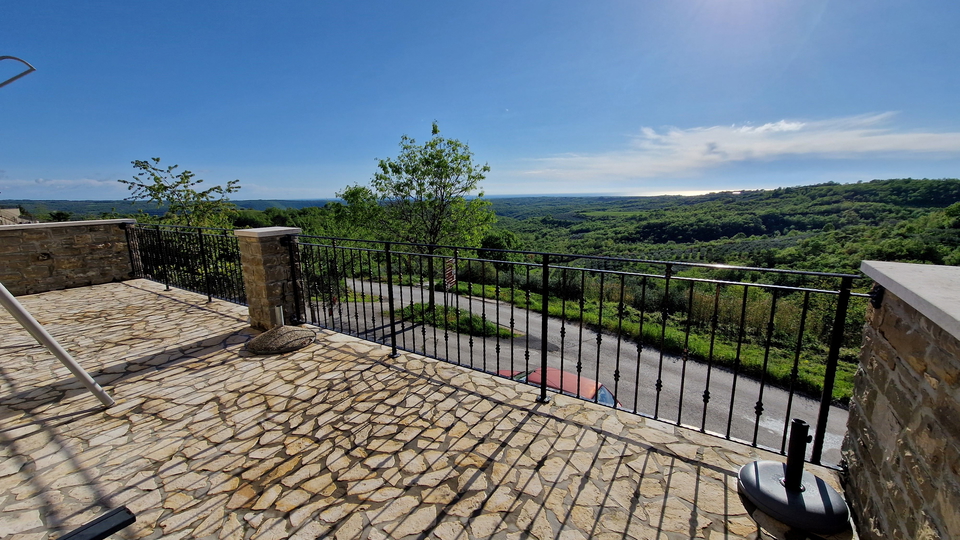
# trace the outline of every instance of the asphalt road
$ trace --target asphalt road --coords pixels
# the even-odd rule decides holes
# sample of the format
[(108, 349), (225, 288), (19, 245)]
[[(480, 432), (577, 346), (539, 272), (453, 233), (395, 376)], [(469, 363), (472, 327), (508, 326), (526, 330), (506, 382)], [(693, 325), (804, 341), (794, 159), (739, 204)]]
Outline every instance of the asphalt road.
[[(473, 338), (422, 325), (397, 324), (397, 343), (400, 348), (493, 373), (503, 370), (526, 371), (540, 366), (542, 349), (546, 348), (548, 365), (575, 373), (579, 362), (581, 375), (597, 380), (610, 390), (625, 409), (644, 415), (744, 441), (779, 451), (785, 443), (784, 434), (791, 419), (798, 418), (809, 423), (812, 436), (817, 421), (819, 402), (760, 382), (742, 375), (735, 377), (732, 371), (692, 360), (685, 362), (680, 358), (646, 346), (638, 356), (637, 343), (606, 332), (600, 334), (580, 325), (554, 317), (548, 317), (545, 345), (542, 336), (542, 319), (539, 313), (494, 300), (436, 292), (436, 303), (459, 307), (508, 329), (513, 318), (515, 331), (522, 335), (512, 338)], [(389, 326), (387, 302), (388, 290), (385, 284), (356, 280), (351, 285), (356, 292), (382, 299), (374, 302), (340, 302), (330, 311), (312, 313), (312, 323), (377, 341), (388, 342)], [(824, 464), (839, 464), (842, 439), (846, 429), (847, 411), (837, 407), (830, 407), (822, 460)], [(428, 300), (427, 292), (419, 287), (393, 286), (396, 308)], [(761, 415), (757, 415), (757, 402), (762, 402)], [(658, 377), (662, 382), (660, 393), (656, 389)], [(709, 398), (705, 405), (704, 394), (707, 389)]]

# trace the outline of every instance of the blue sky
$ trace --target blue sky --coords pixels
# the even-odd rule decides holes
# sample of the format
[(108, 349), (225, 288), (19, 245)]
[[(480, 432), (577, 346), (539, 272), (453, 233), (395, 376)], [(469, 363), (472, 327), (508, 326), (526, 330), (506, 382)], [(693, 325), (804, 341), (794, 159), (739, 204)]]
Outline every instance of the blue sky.
[[(116, 179), (133, 177), (132, 160), (153, 157), (194, 171), (209, 184), (240, 179), (238, 199), (331, 197), (346, 185), (369, 182), (377, 159), (396, 156), (401, 135), (427, 140), (434, 119), (444, 135), (468, 142), (478, 162), (492, 166), (482, 188), (490, 195), (569, 193), (651, 194), (704, 192), (903, 177), (960, 177), (960, 4), (955, 1), (829, 0), (691, 0), (451, 2), (191, 1), (0, 1), (0, 54), (21, 57), (38, 70), (0, 89), (0, 199), (118, 199), (128, 194)], [(0, 81), (19, 73), (20, 64), (2, 61)]]

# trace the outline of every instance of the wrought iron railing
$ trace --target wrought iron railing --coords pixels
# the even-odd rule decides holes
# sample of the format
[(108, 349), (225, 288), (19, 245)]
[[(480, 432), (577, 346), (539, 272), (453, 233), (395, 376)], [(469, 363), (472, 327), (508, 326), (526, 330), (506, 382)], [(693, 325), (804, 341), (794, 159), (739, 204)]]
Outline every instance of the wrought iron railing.
[[(846, 414), (841, 405), (855, 365), (840, 360), (845, 346), (858, 347), (860, 321), (849, 309), (855, 275), (618, 258), (339, 239), (300, 235), (298, 272), (307, 322), (405, 350), (537, 385), (541, 401), (556, 390), (627, 411), (785, 453), (788, 422), (797, 417), (817, 427), (809, 460), (837, 463)], [(839, 372), (842, 385), (835, 394)]]
[(131, 256), (135, 275), (176, 287), (207, 295), (208, 299), (217, 298), (244, 305), (246, 301), (238, 240), (232, 230), (169, 225), (139, 224), (128, 229)]
[[(850, 387), (862, 323), (862, 296), (852, 292), (855, 275), (737, 267), (707, 264), (340, 239), (302, 235), (290, 245), (299, 320), (389, 345), (393, 351), (406, 350), (535, 385), (541, 401), (558, 391), (623, 410), (784, 453), (789, 422), (797, 417), (816, 427), (810, 461), (836, 464), (847, 417), (842, 405)], [(231, 230), (173, 226), (139, 225), (128, 230), (136, 275), (217, 298), (245, 304), (238, 242)]]

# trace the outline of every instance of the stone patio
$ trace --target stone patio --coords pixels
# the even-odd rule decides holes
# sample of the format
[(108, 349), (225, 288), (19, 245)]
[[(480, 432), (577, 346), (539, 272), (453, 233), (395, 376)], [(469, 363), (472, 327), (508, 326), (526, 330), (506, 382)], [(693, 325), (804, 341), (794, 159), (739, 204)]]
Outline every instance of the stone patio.
[[(118, 402), (105, 411), (53, 357), (1, 310), (0, 320), (0, 538), (54, 539), (110, 509), (124, 504), (137, 515), (137, 521), (114, 538), (330, 538), (549, 539), (806, 538), (761, 515), (750, 516), (736, 492), (736, 471), (748, 461), (781, 457), (743, 445), (562, 396), (538, 405), (534, 388), (408, 353), (391, 360), (386, 347), (318, 329), (318, 342), (294, 353), (255, 357), (242, 349), (254, 333), (248, 326), (246, 308), (141, 280), (25, 296), (18, 299)], [(834, 470), (807, 467), (837, 488)]]

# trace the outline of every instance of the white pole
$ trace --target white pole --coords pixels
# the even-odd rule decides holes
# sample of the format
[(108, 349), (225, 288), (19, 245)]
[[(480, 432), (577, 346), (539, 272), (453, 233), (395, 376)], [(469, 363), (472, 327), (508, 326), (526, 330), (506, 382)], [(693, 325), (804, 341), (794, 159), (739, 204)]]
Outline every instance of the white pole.
[(104, 406), (109, 407), (116, 403), (100, 386), (57, 342), (26, 310), (6, 288), (0, 282), (0, 304), (42, 345), (55, 355), (88, 390), (95, 395)]

